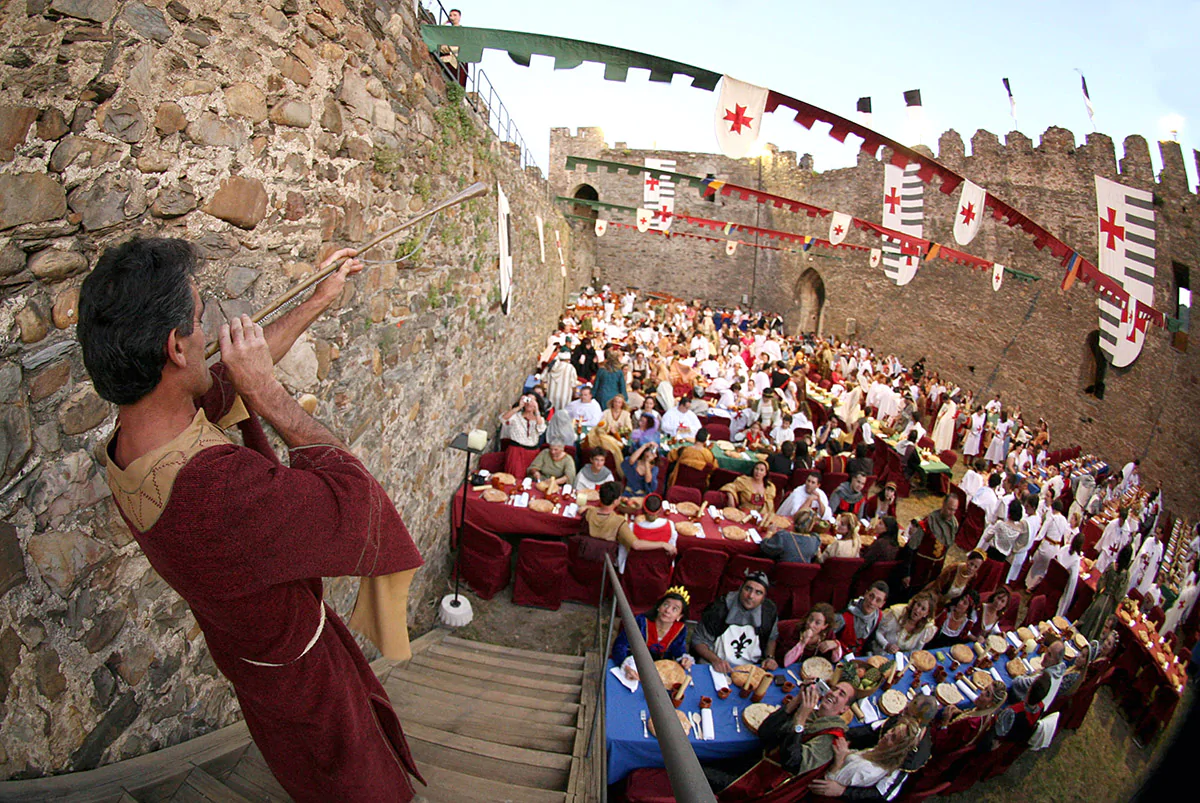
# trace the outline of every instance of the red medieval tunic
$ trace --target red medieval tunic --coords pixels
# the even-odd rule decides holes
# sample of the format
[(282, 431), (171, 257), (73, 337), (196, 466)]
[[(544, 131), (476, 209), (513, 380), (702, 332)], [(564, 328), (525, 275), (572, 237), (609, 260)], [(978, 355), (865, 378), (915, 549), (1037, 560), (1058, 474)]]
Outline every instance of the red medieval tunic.
[(220, 363), (212, 371), (214, 381), (191, 425), (172, 441), (120, 469), (112, 458), (120, 429), (108, 444), (108, 482), (125, 520), (153, 567), (190, 605), (217, 666), (233, 685), (250, 733), (282, 787), (297, 801), (409, 801), (415, 796), (409, 774), (422, 781), (389, 698), (342, 620), (323, 601), (322, 577), (387, 575), (414, 571), (423, 562), (393, 503), (363, 465), (347, 451), (324, 444), (290, 449), (290, 467), (281, 464), (269, 446), (255, 416), (242, 414), (245, 446), (234, 445), (212, 421), (223, 421), (238, 401)]

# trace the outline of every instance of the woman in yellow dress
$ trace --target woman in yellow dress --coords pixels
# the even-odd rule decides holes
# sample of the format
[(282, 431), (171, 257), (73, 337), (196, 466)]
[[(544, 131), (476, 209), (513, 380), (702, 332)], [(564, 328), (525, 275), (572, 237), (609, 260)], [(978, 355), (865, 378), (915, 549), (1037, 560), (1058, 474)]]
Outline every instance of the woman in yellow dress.
[(775, 512), (774, 502), (777, 491), (774, 485), (767, 479), (768, 469), (767, 463), (759, 460), (752, 469), (752, 474), (739, 476), (732, 482), (725, 485), (720, 490), (726, 494), (729, 505), (747, 511), (757, 511), (764, 515)]
[(611, 399), (597, 426), (591, 429), (585, 439), (585, 446), (591, 449), (601, 448), (612, 454), (617, 470), (617, 475), (623, 479), (622, 463), (624, 459), (624, 446), (626, 439), (632, 430), (632, 421), (623, 396), (615, 395)]

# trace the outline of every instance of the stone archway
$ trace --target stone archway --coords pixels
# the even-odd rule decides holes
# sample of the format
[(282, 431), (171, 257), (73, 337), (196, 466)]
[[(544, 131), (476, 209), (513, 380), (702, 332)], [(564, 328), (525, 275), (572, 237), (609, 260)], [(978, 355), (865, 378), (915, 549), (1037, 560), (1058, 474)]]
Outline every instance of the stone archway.
[[(577, 186), (571, 193), (572, 198), (589, 201), (595, 201), (599, 200), (599, 195), (597, 190), (589, 184), (584, 183)], [(572, 213), (584, 217), (597, 218), (599, 213), (596, 208), (586, 204), (572, 204), (571, 209)]]
[(796, 284), (794, 295), (798, 309), (795, 318), (797, 322), (796, 333), (815, 332), (819, 333), (822, 329), (825, 298), (825, 288), (823, 280), (816, 270), (810, 268), (803, 273)]

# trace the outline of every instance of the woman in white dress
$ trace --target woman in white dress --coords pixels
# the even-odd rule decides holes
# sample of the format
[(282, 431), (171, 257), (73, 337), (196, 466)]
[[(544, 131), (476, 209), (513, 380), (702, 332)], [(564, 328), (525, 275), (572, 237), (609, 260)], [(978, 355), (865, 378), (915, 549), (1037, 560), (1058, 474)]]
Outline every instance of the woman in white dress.
[(901, 771), (905, 761), (918, 745), (924, 735), (924, 728), (910, 717), (901, 717), (896, 724), (881, 735), (878, 744), (872, 748), (860, 751), (851, 751), (845, 738), (835, 736), (833, 745), (834, 759), (822, 780), (814, 782), (811, 788), (816, 793), (830, 797), (841, 796), (847, 787), (894, 791), (893, 786)]
[(957, 414), (957, 403), (951, 399), (945, 402), (938, 413), (931, 435), (938, 453), (951, 449), (953, 440), (954, 425)]
[(1012, 422), (1008, 417), (1006, 412), (1000, 412), (1000, 420), (996, 423), (991, 441), (985, 454), (985, 460), (993, 464), (1004, 464), (1007, 456), (1009, 438), (1009, 434), (1012, 427)]
[(962, 451), (964, 456), (978, 456), (981, 450), (981, 441), (986, 422), (986, 413), (981, 409), (976, 409), (970, 417)]

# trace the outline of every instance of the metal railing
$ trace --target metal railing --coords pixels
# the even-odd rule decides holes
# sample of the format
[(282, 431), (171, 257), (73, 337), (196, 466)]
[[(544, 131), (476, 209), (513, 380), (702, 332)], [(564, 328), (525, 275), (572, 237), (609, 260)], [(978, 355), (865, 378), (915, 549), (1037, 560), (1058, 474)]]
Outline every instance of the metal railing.
[[(604, 559), (605, 572), (602, 576), (597, 609), (597, 642), (603, 653), (606, 664), (618, 610), (638, 672), (650, 717), (653, 723), (674, 797), (680, 803), (715, 803), (715, 799), (692, 746), (679, 724), (675, 708), (656, 669), (610, 558), (607, 554)], [(597, 697), (586, 755), (590, 756), (598, 720), (605, 712), (603, 694), (606, 683), (603, 672), (598, 684)], [(607, 580), (612, 582), (613, 592), (607, 639), (602, 642), (604, 598)], [(600, 781), (600, 800), (607, 801), (606, 780), (602, 774)]]
[[(503, 142), (511, 143), (516, 146), (521, 169), (533, 167), (544, 177), (543, 171), (533, 158), (532, 153), (524, 138), (514, 123), (511, 113), (500, 98), (491, 81), (479, 64), (471, 64), (467, 69), (464, 101), (480, 116), (491, 131)], [(433, 0), (428, 4), (422, 0), (418, 13), (418, 22), (441, 25), (449, 24), (448, 12), (439, 0)], [(432, 57), (437, 61), (448, 81), (457, 84), (459, 80), (458, 74), (432, 52)]]

